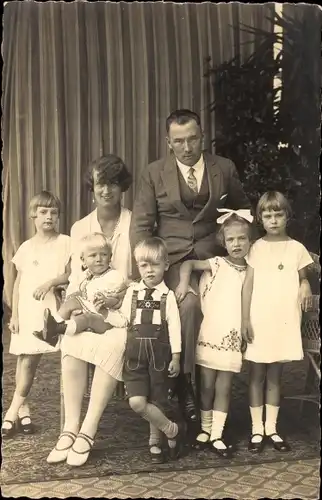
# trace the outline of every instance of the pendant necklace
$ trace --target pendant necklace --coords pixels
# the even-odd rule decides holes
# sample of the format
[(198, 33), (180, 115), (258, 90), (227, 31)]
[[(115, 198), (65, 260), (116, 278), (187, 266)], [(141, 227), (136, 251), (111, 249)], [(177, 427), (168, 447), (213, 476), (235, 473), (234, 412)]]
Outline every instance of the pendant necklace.
[[(284, 245), (283, 251), (281, 255), (282, 256), (282, 260), (280, 262), (277, 267), (278, 269), (278, 270), (282, 271), (283, 270), (285, 266), (284, 267), (283, 261), (285, 253), (289, 239), (288, 241), (287, 239)], [(272, 251), (270, 247), (270, 249), (272, 255)]]

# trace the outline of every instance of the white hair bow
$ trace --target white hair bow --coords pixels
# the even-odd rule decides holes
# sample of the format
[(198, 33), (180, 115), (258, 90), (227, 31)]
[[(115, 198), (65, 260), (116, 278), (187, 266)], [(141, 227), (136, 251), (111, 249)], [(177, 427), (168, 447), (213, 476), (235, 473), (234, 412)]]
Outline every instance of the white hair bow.
[(217, 220), (218, 225), (219, 224), (223, 224), (232, 214), (235, 214), (251, 223), (253, 222), (253, 217), (249, 209), (242, 209), (234, 210), (228, 209), (222, 208), (224, 209), (217, 209), (219, 213), (220, 212), (224, 213), (224, 215), (220, 216)]

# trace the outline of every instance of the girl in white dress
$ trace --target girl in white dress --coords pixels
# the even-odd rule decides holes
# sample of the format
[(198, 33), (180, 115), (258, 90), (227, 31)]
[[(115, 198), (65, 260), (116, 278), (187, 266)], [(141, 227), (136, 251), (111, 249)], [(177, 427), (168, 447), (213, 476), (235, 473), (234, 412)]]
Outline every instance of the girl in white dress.
[[(276, 430), (276, 424), (279, 410), (281, 375), (284, 362), (303, 359), (301, 335), (301, 305), (303, 309), (311, 291), (306, 275), (305, 268), (313, 262), (305, 246), (287, 236), (287, 223), (291, 214), (290, 206), (284, 195), (278, 192), (267, 192), (260, 198), (256, 212), (258, 220), (263, 226), (267, 234), (254, 244), (247, 259), (248, 265), (242, 295), (242, 334), (247, 343), (245, 357), (250, 363), (250, 380), (249, 391), (252, 432), (248, 447), (251, 452), (258, 453), (262, 451), (264, 444), (264, 433), (268, 442), (279, 451), (286, 451), (290, 449), (288, 443), (280, 437)], [(263, 424), (263, 406), (265, 402), (265, 424)]]
[(202, 294), (201, 300), (203, 319), (197, 343), (196, 354), (196, 364), (200, 365), (201, 431), (196, 439), (198, 447), (207, 446), (212, 451), (225, 458), (231, 456), (232, 449), (221, 439), (228, 412), (233, 374), (240, 372), (242, 363), (241, 310), (241, 292), (246, 270), (245, 256), (249, 250), (251, 237), (251, 223), (253, 218), (249, 210), (243, 209), (235, 211), (226, 209), (218, 209), (226, 214), (217, 219), (217, 223), (222, 224), (218, 234), (228, 253), (227, 257), (214, 257), (204, 261), (188, 260), (181, 265), (180, 272), (180, 282), (176, 291), (178, 301), (182, 300), (188, 291), (189, 281), (192, 270), (211, 272), (211, 276)]
[(12, 315), (9, 326), (12, 334), (9, 353), (17, 355), (16, 386), (11, 404), (4, 418), (2, 429), (2, 438), (12, 437), (17, 429), (16, 421), (24, 434), (31, 434), (34, 430), (30, 417), (29, 407), (25, 401), (30, 391), (36, 370), (43, 353), (55, 352), (59, 347), (54, 348), (37, 339), (32, 332), (43, 327), (44, 308), (49, 308), (54, 314), (57, 310), (57, 303), (54, 291), (55, 286), (67, 283), (70, 272), (70, 237), (57, 232), (56, 225), (59, 219), (61, 204), (57, 197), (45, 190), (31, 199), (29, 210), (36, 229), (36, 234), (21, 245), (12, 260), (17, 270), (13, 291)]

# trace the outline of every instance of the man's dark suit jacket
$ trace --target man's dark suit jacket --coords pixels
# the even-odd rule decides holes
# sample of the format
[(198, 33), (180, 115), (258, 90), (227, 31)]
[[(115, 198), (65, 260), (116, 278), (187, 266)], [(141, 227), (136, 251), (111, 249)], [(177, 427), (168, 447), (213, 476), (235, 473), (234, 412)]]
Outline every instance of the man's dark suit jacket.
[(200, 260), (225, 254), (216, 241), (216, 233), (218, 229), (216, 221), (221, 214), (216, 209), (226, 207), (231, 209), (250, 208), (250, 202), (245, 194), (234, 164), (231, 160), (219, 156), (203, 153), (209, 188), (209, 198), (206, 204), (193, 220), (190, 212), (181, 201), (178, 176), (178, 171), (175, 158), (173, 154), (163, 159), (158, 160), (147, 166), (142, 175), (139, 189), (134, 204), (130, 229), (130, 237), (132, 249), (141, 240), (154, 234), (164, 239), (168, 249), (170, 265), (180, 261), (193, 250)]

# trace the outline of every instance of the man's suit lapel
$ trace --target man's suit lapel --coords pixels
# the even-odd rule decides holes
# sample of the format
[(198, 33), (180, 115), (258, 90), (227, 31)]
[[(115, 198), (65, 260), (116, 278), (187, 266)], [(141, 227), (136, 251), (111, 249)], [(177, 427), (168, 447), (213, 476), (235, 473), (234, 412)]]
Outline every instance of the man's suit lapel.
[(175, 206), (178, 211), (184, 215), (189, 218), (191, 217), (189, 211), (181, 200), (177, 168), (177, 166), (173, 155), (168, 155), (163, 172), (161, 172), (161, 177), (170, 202)]
[(218, 204), (222, 190), (223, 178), (222, 172), (218, 165), (216, 161), (216, 157), (211, 156), (207, 153), (204, 153), (205, 171), (208, 177), (209, 193), (209, 197), (208, 201), (201, 211), (198, 214), (194, 220), (196, 222), (204, 218), (208, 211), (213, 213)]

